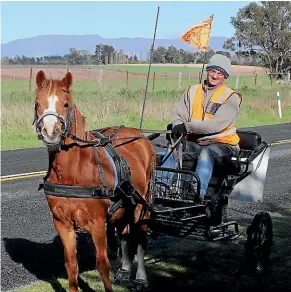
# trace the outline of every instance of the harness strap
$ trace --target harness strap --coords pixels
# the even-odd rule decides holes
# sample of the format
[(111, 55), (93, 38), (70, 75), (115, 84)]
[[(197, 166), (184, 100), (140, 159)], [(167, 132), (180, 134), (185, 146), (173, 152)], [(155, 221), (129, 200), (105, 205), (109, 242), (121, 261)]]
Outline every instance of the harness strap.
[(111, 197), (114, 197), (114, 190), (110, 189), (104, 189), (91, 187), (71, 186), (57, 184), (53, 184), (46, 181), (43, 185), (43, 188), (46, 195), (50, 195), (63, 197), (78, 198), (88, 198), (103, 199), (107, 199)]
[(95, 157), (97, 166), (99, 170), (100, 182), (101, 187), (102, 189), (107, 188), (108, 188), (105, 182), (104, 177), (104, 171), (99, 158), (98, 153), (96, 149), (96, 146), (93, 146), (93, 150)]
[[(110, 143), (107, 143), (104, 147), (107, 151), (110, 156), (111, 156), (116, 167), (117, 177), (118, 175), (119, 180), (120, 184), (123, 180), (131, 182), (131, 174), (130, 169), (126, 160), (116, 151), (114, 146)], [(94, 135), (102, 141), (103, 140), (107, 138), (110, 142), (110, 140), (113, 136), (117, 134), (118, 130), (124, 125), (120, 125), (122, 126), (115, 127), (114, 131), (107, 137), (98, 132), (94, 132)]]

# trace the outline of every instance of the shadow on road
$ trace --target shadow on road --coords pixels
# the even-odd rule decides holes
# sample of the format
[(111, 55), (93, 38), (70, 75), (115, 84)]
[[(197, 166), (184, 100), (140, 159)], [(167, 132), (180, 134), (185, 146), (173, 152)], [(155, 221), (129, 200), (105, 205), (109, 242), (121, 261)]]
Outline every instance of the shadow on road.
[[(62, 292), (66, 291), (61, 285), (57, 279), (62, 278), (67, 279), (67, 275), (64, 263), (64, 253), (62, 244), (59, 236), (56, 236), (52, 242), (46, 243), (40, 243), (20, 238), (3, 238), (5, 249), (13, 261), (22, 264), (24, 268), (39, 279), (48, 282), (55, 291)], [(78, 233), (77, 240), (78, 264), (80, 273), (87, 271), (94, 270), (96, 267), (95, 258), (96, 260), (94, 246), (90, 236), (86, 233)], [(79, 278), (79, 287), (84, 291), (89, 292), (93, 291), (83, 279)]]

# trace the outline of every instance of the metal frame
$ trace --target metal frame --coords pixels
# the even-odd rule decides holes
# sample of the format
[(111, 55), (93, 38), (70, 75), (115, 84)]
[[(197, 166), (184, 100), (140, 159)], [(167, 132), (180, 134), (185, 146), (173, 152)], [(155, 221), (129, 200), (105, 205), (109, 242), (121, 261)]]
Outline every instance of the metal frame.
[[(156, 176), (152, 195), (153, 199), (151, 214), (151, 218), (149, 223), (149, 227), (152, 231), (151, 235), (155, 238), (160, 235), (167, 235), (177, 237), (186, 237), (206, 241), (224, 241), (233, 242), (237, 240), (247, 229), (240, 232), (237, 221), (220, 222), (222, 223), (214, 225), (209, 218), (208, 214), (214, 201), (210, 199), (203, 204), (197, 204), (194, 199), (194, 194), (192, 193), (193, 200), (189, 199), (189, 193), (183, 193), (183, 187), (180, 196), (173, 196), (169, 191), (172, 187), (160, 178)], [(228, 203), (228, 196), (231, 192), (236, 184), (244, 179), (253, 172), (249, 168), (253, 159), (271, 146), (263, 140), (256, 149), (245, 151), (246, 156), (244, 160), (238, 160), (240, 168), (243, 164), (245, 166), (244, 170), (232, 176), (227, 174), (227, 165), (223, 166), (225, 169), (224, 173), (219, 182), (219, 186), (214, 193), (214, 199), (221, 199), (222, 203), (221, 207), (222, 221), (224, 216), (223, 212), (226, 212)], [(171, 181), (173, 180), (174, 174), (178, 174), (179, 176), (188, 175), (192, 176), (196, 182), (198, 195), (199, 195), (200, 185), (199, 177), (192, 171), (180, 169), (174, 169), (157, 166), (156, 171), (172, 173)], [(234, 230), (229, 230), (229, 226), (233, 226)], [(236, 160), (243, 159), (239, 155)], [(167, 181), (168, 177), (162, 178)], [(180, 149), (179, 144), (176, 148)], [(160, 192), (162, 188), (164, 193)], [(178, 159), (180, 158), (178, 153)]]

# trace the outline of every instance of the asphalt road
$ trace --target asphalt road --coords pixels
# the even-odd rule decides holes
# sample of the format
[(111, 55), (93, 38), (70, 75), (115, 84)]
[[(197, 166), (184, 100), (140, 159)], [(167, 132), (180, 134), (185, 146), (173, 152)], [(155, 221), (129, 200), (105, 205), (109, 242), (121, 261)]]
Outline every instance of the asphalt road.
[[(38, 184), (42, 182), (42, 177), (30, 179), (24, 179), (1, 182), (1, 225), (1, 291), (7, 291), (30, 283), (38, 279), (44, 279), (51, 278), (51, 274), (58, 278), (66, 274), (63, 264), (63, 249), (52, 223), (51, 216), (43, 193), (37, 191)], [(278, 211), (291, 207), (291, 182), (290, 178), (291, 160), (291, 144), (284, 144), (272, 146), (264, 193), (264, 203), (257, 203), (230, 201), (230, 208), (231, 216), (237, 219), (252, 219), (258, 210)], [(46, 170), (47, 166), (46, 147), (36, 149), (27, 149), (12, 151), (1, 151), (2, 176), (6, 175)], [(267, 142), (289, 139), (291, 138), (291, 124), (285, 124), (278, 126), (272, 126), (261, 128), (255, 128)], [(90, 270), (95, 268), (94, 258), (89, 256), (92, 252), (86, 243), (90, 240), (86, 234), (80, 233), (78, 237), (78, 247), (80, 271)], [(52, 280), (51, 285), (56, 288), (57, 282)]]
[[(1, 176), (16, 174), (27, 172), (34, 172), (46, 170), (48, 165), (47, 156), (47, 151), (45, 146), (40, 148), (20, 149), (16, 151), (1, 151)], [(246, 128), (242, 128), (242, 130), (250, 130), (257, 131), (262, 137), (266, 142), (270, 143), (274, 141), (282, 140), (287, 139), (291, 139), (291, 123), (286, 123), (286, 124), (266, 126), (260, 127)], [(160, 139), (161, 142), (164, 139)], [(157, 142), (159, 138), (156, 140)]]

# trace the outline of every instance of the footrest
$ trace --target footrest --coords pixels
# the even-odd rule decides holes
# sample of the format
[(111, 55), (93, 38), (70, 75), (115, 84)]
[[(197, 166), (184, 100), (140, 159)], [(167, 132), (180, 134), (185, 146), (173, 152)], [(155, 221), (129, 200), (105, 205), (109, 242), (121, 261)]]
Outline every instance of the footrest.
[[(238, 224), (236, 221), (232, 221), (224, 223), (216, 226), (211, 226), (209, 229), (209, 236), (211, 240), (216, 241), (225, 239), (232, 240), (236, 239), (239, 235), (239, 231)], [(235, 230), (234, 231), (226, 229), (230, 226), (233, 225)]]

